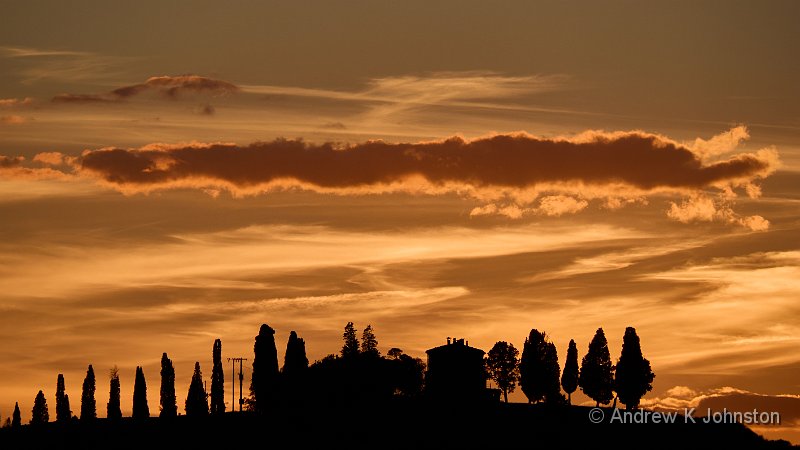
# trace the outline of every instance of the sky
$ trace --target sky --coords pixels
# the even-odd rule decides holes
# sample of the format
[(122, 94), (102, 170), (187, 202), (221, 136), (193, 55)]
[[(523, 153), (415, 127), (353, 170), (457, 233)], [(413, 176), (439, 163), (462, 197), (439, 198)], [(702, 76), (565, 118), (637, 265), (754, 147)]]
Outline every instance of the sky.
[[(18, 401), (25, 421), (39, 388), (53, 404), (57, 373), (63, 373), (76, 411), (87, 364), (98, 373), (97, 408), (104, 417), (109, 368), (120, 367), (124, 415), (130, 413), (134, 367), (144, 366), (151, 411), (158, 411), (158, 370), (162, 351), (175, 361), (178, 396), (188, 385), (195, 360), (209, 378), (213, 340), (221, 337), (224, 357), (252, 357), (253, 341), (262, 322), (275, 329), (281, 361), (290, 330), (304, 338), (311, 361), (339, 351), (344, 324), (373, 325), (383, 352), (395, 346), (416, 357), (456, 336), (485, 351), (502, 339), (520, 348), (532, 328), (547, 331), (563, 360), (570, 338), (575, 340), (582, 358), (597, 327), (604, 328), (613, 360), (618, 359), (625, 326), (635, 326), (657, 378), (643, 405), (664, 408), (714, 405), (781, 410), (784, 424), (756, 431), (800, 443), (800, 357), (800, 166), (799, 3), (792, 1), (557, 2), (403, 1), (213, 2), (203, 0), (117, 4), (102, 2), (0, 1), (0, 342), (0, 417), (8, 417)], [(578, 393), (575, 402), (592, 402)]]

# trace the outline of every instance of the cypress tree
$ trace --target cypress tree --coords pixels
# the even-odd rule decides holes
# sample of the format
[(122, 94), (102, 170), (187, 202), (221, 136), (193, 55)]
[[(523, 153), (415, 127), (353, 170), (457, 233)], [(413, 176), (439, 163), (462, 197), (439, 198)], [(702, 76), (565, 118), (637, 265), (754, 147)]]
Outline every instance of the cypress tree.
[(71, 420), (71, 413), (68, 396), (65, 393), (65, 382), (63, 374), (58, 374), (57, 380), (56, 401), (56, 422), (63, 422)]
[(652, 389), (652, 382), (655, 376), (652, 371), (648, 360), (643, 357), (640, 344), (640, 340), (634, 327), (627, 327), (624, 335), (621, 355), (616, 366), (614, 389), (617, 393), (620, 401), (626, 405), (626, 409), (637, 408), (642, 397)]
[(303, 372), (309, 367), (309, 362), (307, 358), (304, 339), (298, 337), (297, 333), (295, 331), (291, 331), (287, 344), (284, 361), (284, 365), (282, 370), (284, 374), (290, 377), (297, 373)]
[(192, 417), (205, 416), (209, 414), (208, 396), (204, 388), (199, 362), (196, 362), (188, 393), (185, 404), (186, 415)]
[(571, 393), (577, 389), (579, 372), (578, 363), (578, 354), (576, 345), (574, 340), (570, 340), (565, 363), (564, 369), (561, 380), (561, 386), (568, 396), (568, 401), (571, 405)]
[(361, 353), (368, 356), (377, 357), (381, 356), (377, 347), (378, 345), (378, 341), (370, 324), (364, 330), (362, 334)]
[(548, 403), (563, 403), (564, 399), (560, 389), (560, 378), (561, 374), (558, 360), (557, 351), (555, 344), (547, 341), (544, 354), (544, 379), (545, 387), (544, 400)]
[[(34, 401), (34, 405), (32, 409), (32, 417), (30, 423), (32, 425), (42, 425), (49, 422), (49, 415), (46, 400), (42, 391), (40, 390), (36, 396)], [(17, 412), (15, 409), (15, 415)]]
[(146, 380), (142, 368), (137, 365), (134, 384), (132, 418), (137, 419), (145, 419), (150, 417), (149, 406), (148, 407)]
[(92, 420), (96, 418), (96, 405), (95, 396), (96, 384), (95, 375), (91, 363), (88, 367), (87, 374), (83, 383), (81, 402), (81, 409), (80, 420)]
[(12, 417), (11, 427), (14, 428), (21, 426), (21, 415), (19, 407), (18, 402), (15, 402), (15, 406), (14, 411)]
[(160, 417), (164, 418), (177, 417), (177, 402), (175, 390), (175, 372), (173, 364), (166, 352), (162, 354), (161, 365), (161, 372), (160, 407)]
[(308, 369), (309, 363), (306, 353), (304, 340), (298, 337), (296, 331), (291, 331), (286, 348), (283, 367), (281, 371), (284, 385), (282, 390), (288, 400), (290, 396), (295, 396), (301, 392)]
[(172, 364), (172, 360), (168, 358), (166, 353), (161, 354), (161, 392), (160, 399), (161, 411), (158, 417), (178, 417), (178, 401), (175, 395), (175, 368)]
[(255, 338), (253, 367), (250, 390), (249, 408), (258, 412), (262, 412), (275, 402), (278, 391), (279, 375), (277, 352), (274, 336), (275, 331), (266, 324), (262, 324), (260, 328), (258, 336)]
[(357, 339), (356, 332), (353, 322), (348, 322), (344, 330), (343, 337), (344, 343), (341, 352), (342, 357), (348, 358), (357, 356), (359, 353), (359, 343)]
[(213, 363), (211, 381), (211, 401), (210, 410), (211, 414), (221, 414), (225, 412), (224, 391), (224, 376), (222, 360), (222, 347), (220, 339), (216, 339), (213, 348)]
[(612, 400), (613, 396), (612, 390), (614, 381), (613, 372), (614, 368), (611, 361), (606, 338), (602, 328), (598, 328), (594, 337), (590, 343), (587, 354), (583, 357), (580, 369), (579, 380), (579, 385), (584, 394), (596, 401), (596, 405), (607, 404)]
[(110, 371), (110, 380), (109, 401), (107, 404), (107, 417), (110, 421), (122, 419), (120, 395), (120, 382), (117, 368), (115, 365)]
[(546, 333), (532, 329), (524, 344), (519, 366), (520, 374), (520, 387), (530, 402), (546, 401), (551, 402), (556, 402), (562, 399), (559, 380), (560, 372), (555, 346), (548, 339)]

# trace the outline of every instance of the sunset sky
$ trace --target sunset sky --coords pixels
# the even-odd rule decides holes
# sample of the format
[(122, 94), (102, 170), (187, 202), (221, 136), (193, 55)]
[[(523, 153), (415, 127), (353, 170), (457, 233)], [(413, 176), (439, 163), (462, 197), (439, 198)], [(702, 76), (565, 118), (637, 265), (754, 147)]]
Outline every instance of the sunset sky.
[[(679, 407), (717, 402), (782, 406), (784, 426), (760, 431), (800, 443), (800, 103), (800, 3), (793, 1), (625, 1), (603, 2), (484, 1), (116, 2), (0, 1), (0, 418), (9, 417), (17, 400), (27, 422), (36, 392), (42, 388), (53, 411), (57, 373), (64, 373), (73, 411), (79, 411), (80, 388), (88, 363), (98, 372), (97, 411), (104, 418), (110, 367), (120, 367), (124, 415), (130, 415), (134, 368), (144, 366), (151, 411), (158, 411), (159, 358), (165, 350), (176, 363), (178, 400), (181, 410), (195, 360), (209, 379), (213, 339), (222, 338), (224, 357), (252, 357), (253, 340), (262, 322), (275, 328), (281, 362), (290, 330), (304, 338), (311, 361), (339, 351), (344, 324), (373, 325), (383, 352), (395, 346), (416, 357), (453, 335), (487, 351), (499, 339), (521, 347), (531, 328), (545, 330), (557, 346), (562, 366), (569, 339), (575, 339), (582, 358), (597, 327), (604, 327), (615, 362), (626, 326), (635, 326), (657, 378), (645, 406)], [(230, 366), (226, 364), (226, 399), (230, 405)]]

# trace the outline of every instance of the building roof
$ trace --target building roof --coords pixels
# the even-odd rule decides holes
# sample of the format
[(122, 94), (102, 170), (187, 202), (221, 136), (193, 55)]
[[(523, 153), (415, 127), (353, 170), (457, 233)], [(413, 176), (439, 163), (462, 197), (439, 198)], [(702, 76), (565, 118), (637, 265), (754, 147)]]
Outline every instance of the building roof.
[(486, 353), (480, 349), (472, 347), (466, 344), (464, 339), (453, 339), (451, 343), (448, 337), (448, 343), (444, 345), (432, 348), (426, 351), (427, 355), (436, 354), (444, 354), (448, 353), (453, 354), (473, 354), (482, 356)]

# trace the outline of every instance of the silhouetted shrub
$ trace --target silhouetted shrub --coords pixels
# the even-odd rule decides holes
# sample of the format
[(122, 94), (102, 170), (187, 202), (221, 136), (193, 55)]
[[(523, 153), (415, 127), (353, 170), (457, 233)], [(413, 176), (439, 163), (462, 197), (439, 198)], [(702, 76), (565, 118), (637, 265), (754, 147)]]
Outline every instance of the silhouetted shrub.
[(655, 376), (652, 371), (648, 360), (643, 357), (640, 344), (640, 340), (633, 327), (627, 327), (624, 335), (621, 355), (616, 366), (614, 388), (618, 395), (619, 400), (626, 405), (626, 410), (638, 407), (641, 398), (652, 389), (652, 382)]
[(606, 338), (602, 328), (598, 328), (595, 335), (589, 345), (587, 354), (583, 357), (580, 369), (579, 380), (579, 385), (584, 394), (596, 401), (596, 405), (607, 404), (613, 399), (613, 372), (614, 368), (611, 361)]
[(393, 395), (404, 397), (415, 397), (419, 395), (423, 392), (424, 384), (424, 376), (426, 367), (425, 362), (418, 358), (402, 353), (402, 349), (394, 348), (386, 362), (389, 372), (389, 382), (390, 380)]

